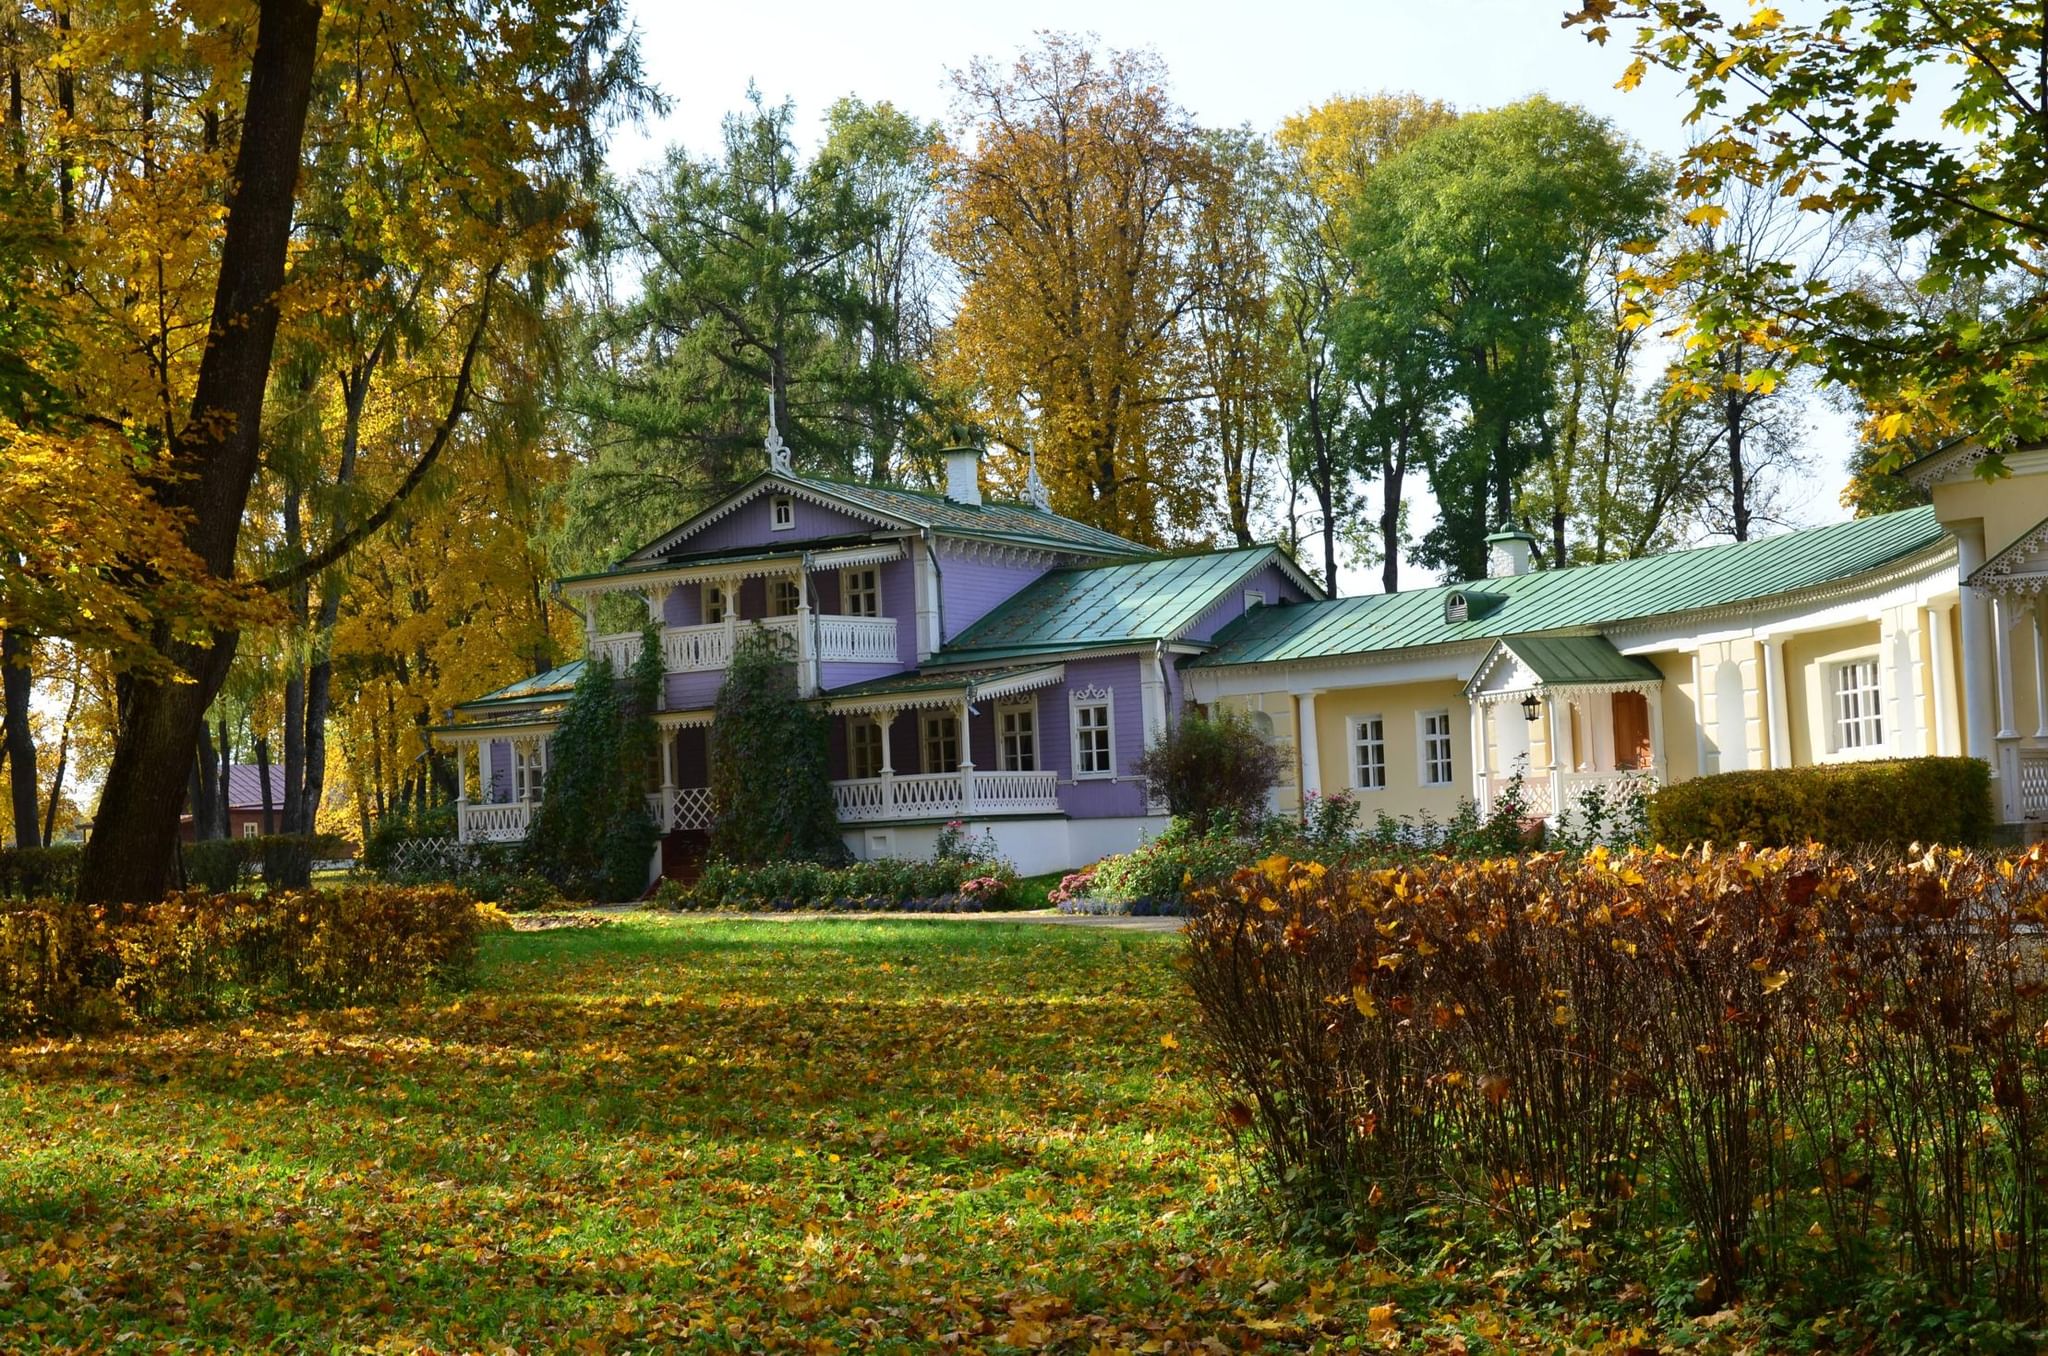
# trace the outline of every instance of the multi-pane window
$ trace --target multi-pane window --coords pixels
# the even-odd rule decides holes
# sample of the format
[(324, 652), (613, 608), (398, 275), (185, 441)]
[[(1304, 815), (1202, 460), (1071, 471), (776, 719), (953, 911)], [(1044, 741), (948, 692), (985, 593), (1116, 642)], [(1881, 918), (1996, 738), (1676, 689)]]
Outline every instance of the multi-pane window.
[(1420, 718), (1420, 748), (1421, 782), (1427, 786), (1445, 786), (1451, 784), (1453, 776), (1451, 730), (1451, 717), (1448, 711), (1424, 712)]
[(794, 527), (794, 500), (788, 496), (775, 496), (771, 504), (771, 530), (788, 530)]
[(924, 754), (924, 770), (928, 773), (951, 773), (959, 770), (961, 760), (958, 716), (932, 713), (925, 716), (923, 722)]
[(1356, 718), (1353, 724), (1354, 785), (1359, 789), (1370, 790), (1386, 788), (1386, 748), (1383, 719), (1378, 716)]
[(848, 727), (849, 775), (854, 778), (871, 778), (880, 776), (883, 765), (883, 734), (879, 723), (871, 719), (855, 718)]
[(515, 749), (514, 775), (516, 798), (521, 801), (541, 801), (544, 787), (544, 766), (541, 754), (537, 748), (527, 749)]
[(845, 570), (841, 575), (843, 615), (865, 617), (880, 616), (878, 571), (873, 568)]
[(248, 839), (257, 838), (260, 834), (261, 824), (251, 819), (243, 824), (243, 838)]
[(703, 609), (704, 618), (707, 623), (720, 623), (725, 620), (728, 606), (726, 591), (722, 586), (707, 584), (703, 587), (704, 604)]
[(1833, 671), (1835, 708), (1836, 748), (1840, 750), (1868, 749), (1881, 746), (1883, 739), (1879, 669), (1877, 661), (1873, 658), (1852, 661), (1835, 666)]
[(1110, 701), (1105, 699), (1077, 701), (1073, 708), (1073, 719), (1076, 777), (1106, 777), (1114, 775)]
[(798, 610), (801, 593), (799, 584), (793, 579), (778, 579), (771, 582), (769, 615), (776, 617), (794, 616)]
[(1028, 772), (1037, 771), (1037, 750), (1034, 705), (1024, 704), (998, 708), (1001, 769), (1005, 771)]

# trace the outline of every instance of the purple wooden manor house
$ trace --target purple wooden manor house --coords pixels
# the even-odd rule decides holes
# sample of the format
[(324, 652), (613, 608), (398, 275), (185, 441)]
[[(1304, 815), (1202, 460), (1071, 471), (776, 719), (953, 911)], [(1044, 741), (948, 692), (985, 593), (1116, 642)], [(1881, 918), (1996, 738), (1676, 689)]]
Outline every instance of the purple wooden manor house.
[[(1180, 660), (1206, 652), (1218, 630), (1253, 607), (1293, 605), (1324, 594), (1274, 546), (1167, 556), (1051, 511), (1033, 465), (1024, 504), (983, 498), (978, 448), (948, 451), (944, 495), (795, 474), (782, 438), (770, 434), (769, 471), (603, 572), (560, 582), (588, 619), (586, 655), (606, 655), (621, 672), (637, 658), (641, 632), (599, 633), (596, 602), (606, 594), (636, 594), (659, 625), (665, 666), (659, 768), (649, 770), (648, 809), (664, 832), (662, 865), (671, 871), (700, 848), (713, 815), (707, 772), (715, 699), (741, 630), (758, 626), (786, 638), (802, 692), (830, 713), (830, 777), (846, 846), (855, 857), (928, 856), (949, 820), (992, 834), (1002, 853), (1026, 874), (1068, 868), (1132, 847), (1167, 821), (1133, 764), (1183, 705)], [(520, 841), (543, 789), (551, 735), (584, 663), (580, 660), (465, 703), (435, 737), (456, 751), (462, 771), (458, 829), (463, 842)]]

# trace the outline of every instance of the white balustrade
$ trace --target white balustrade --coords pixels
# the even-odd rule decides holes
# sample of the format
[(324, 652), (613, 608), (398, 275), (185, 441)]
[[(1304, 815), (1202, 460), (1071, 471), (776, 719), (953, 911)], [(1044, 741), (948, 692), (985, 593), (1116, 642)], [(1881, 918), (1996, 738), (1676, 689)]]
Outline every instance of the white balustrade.
[[(897, 658), (897, 624), (894, 618), (820, 616), (816, 618), (817, 657), (830, 662), (893, 663)], [(730, 628), (724, 622), (667, 628), (662, 633), (663, 662), (667, 673), (723, 670), (730, 665), (735, 636), (758, 623), (753, 619), (739, 619)], [(638, 658), (641, 636), (636, 632), (599, 636), (590, 653), (608, 659), (616, 672), (624, 673)], [(798, 652), (799, 617), (760, 618), (758, 622), (793, 656)]]
[(470, 803), (460, 806), (459, 836), (460, 842), (504, 842), (521, 841), (527, 836), (533, 804), (526, 801), (496, 803)]
[(837, 781), (832, 784), (839, 818), (845, 822), (913, 818), (1058, 812), (1057, 776), (1050, 772), (974, 772), (971, 793), (963, 773), (897, 774), (891, 776)]
[(2023, 818), (2048, 818), (2048, 750), (2023, 750), (2018, 753), (2018, 788), (2020, 813)]

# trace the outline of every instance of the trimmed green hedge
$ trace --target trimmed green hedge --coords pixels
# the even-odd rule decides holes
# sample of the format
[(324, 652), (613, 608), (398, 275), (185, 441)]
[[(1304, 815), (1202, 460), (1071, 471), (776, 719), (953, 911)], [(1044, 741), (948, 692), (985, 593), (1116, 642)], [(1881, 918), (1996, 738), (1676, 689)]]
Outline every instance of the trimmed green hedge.
[(1932, 757), (1856, 762), (1765, 771), (1732, 772), (1697, 778), (1660, 789), (1651, 800), (1649, 814), (1652, 841), (1674, 848), (1709, 840), (1726, 846), (1745, 841), (1761, 846), (1796, 846), (1811, 840), (1842, 847), (1920, 843), (1965, 846), (1985, 843), (1996, 824), (1986, 763), (1972, 757)]
[(0, 898), (18, 898), (29, 899), (45, 897), (67, 898), (74, 894), (82, 855), (82, 846), (75, 843), (62, 843), (40, 848), (0, 848)]

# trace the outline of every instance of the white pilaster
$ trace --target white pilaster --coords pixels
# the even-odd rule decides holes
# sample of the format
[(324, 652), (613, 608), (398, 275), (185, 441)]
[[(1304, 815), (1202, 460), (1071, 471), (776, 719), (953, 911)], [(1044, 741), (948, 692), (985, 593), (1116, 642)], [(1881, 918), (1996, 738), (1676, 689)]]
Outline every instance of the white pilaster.
[(1304, 798), (1310, 794), (1323, 795), (1323, 784), (1320, 761), (1318, 722), (1316, 712), (1316, 692), (1312, 691), (1298, 695), (1297, 738), (1302, 767), (1302, 791)]
[(1668, 763), (1664, 740), (1662, 704), (1662, 688), (1658, 687), (1645, 692), (1651, 750), (1651, 760), (1660, 781), (1666, 779)]
[(1937, 605), (1927, 608), (1927, 642), (1931, 653), (1929, 666), (1934, 710), (1932, 714), (1935, 751), (1942, 756), (1956, 756), (1960, 751), (1960, 710), (1948, 605)]
[(1492, 708), (1482, 700), (1472, 700), (1469, 704), (1469, 724), (1472, 749), (1472, 763), (1474, 782), (1473, 799), (1483, 812), (1489, 809), (1490, 770), (1489, 729)]
[(1703, 776), (1717, 769), (1708, 767), (1707, 716), (1708, 707), (1704, 681), (1704, 668), (1700, 652), (1696, 650), (1691, 654), (1691, 683), (1693, 691), (1693, 718), (1696, 748), (1696, 775)]
[(1767, 637), (1762, 643), (1765, 675), (1765, 719), (1769, 764), (1774, 770), (1791, 766), (1791, 724), (1782, 637)]
[(1166, 725), (1166, 689), (1161, 657), (1156, 653), (1149, 658), (1140, 655), (1141, 675), (1141, 706), (1146, 746), (1150, 747), (1163, 737)]
[[(1991, 763), (1996, 774), (1994, 708), (1997, 661), (1996, 644), (1987, 601), (1982, 593), (1965, 585), (1960, 589), (1959, 614), (1961, 650), (1964, 741), (1964, 753)], [(1982, 522), (1957, 524), (1953, 529), (1958, 543), (1958, 577), (1966, 579), (1986, 559)]]
[(2012, 632), (2016, 622), (2011, 605), (2003, 595), (1995, 595), (1992, 601), (1994, 651), (1996, 660), (1996, 687), (1998, 707), (1998, 727), (1996, 735), (1997, 740), (2016, 740), (2019, 736), (2016, 721), (2012, 656)]
[(2028, 608), (2030, 629), (2031, 655), (2035, 684), (2036, 739), (2048, 739), (2048, 661), (2044, 661), (2044, 628), (2042, 614), (2043, 603), (2038, 594)]

